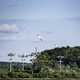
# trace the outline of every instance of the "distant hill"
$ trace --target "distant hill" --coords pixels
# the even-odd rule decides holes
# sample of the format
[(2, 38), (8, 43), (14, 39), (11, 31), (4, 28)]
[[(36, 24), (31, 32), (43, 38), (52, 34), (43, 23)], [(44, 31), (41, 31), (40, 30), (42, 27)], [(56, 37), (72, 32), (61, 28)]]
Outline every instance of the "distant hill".
[(71, 46), (68, 46), (64, 47), (57, 47), (53, 49), (45, 50), (38, 54), (36, 60), (35, 58), (34, 62), (42, 65), (43, 64), (48, 66), (57, 67), (59, 63), (60, 59), (62, 62), (61, 62), (64, 66), (68, 66), (73, 67), (75, 66), (80, 68), (80, 46), (70, 47)]

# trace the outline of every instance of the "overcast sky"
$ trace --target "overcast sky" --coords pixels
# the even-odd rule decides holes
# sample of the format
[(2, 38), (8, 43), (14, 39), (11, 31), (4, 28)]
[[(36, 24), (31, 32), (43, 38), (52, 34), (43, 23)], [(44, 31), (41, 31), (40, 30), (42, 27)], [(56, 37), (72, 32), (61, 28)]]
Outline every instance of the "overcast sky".
[[(0, 0), (0, 61), (3, 61), (8, 60), (7, 54), (10, 52), (16, 53), (16, 55), (22, 54), (25, 53), (30, 54), (28, 53), (32, 52), (34, 47), (36, 47), (39, 49), (37, 50), (42, 50), (56, 47), (56, 45), (59, 46), (68, 46), (66, 45), (75, 46), (80, 46), (80, 0)], [(43, 40), (39, 40), (40, 36)], [(16, 62), (18, 59), (19, 58), (15, 58)]]

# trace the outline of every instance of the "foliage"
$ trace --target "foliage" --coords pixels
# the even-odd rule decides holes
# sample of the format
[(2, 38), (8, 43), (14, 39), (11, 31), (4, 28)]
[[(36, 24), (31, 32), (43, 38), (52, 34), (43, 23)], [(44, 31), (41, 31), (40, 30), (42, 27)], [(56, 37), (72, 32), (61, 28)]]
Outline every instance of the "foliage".
[(8, 75), (8, 77), (13, 78), (30, 78), (32, 76), (30, 74), (22, 72), (9, 72)]
[[(79, 46), (75, 47), (71, 47), (67, 46), (68, 47), (58, 47), (53, 49), (47, 50), (41, 51), (43, 52), (38, 52), (38, 55), (36, 55), (35, 59), (31, 60), (34, 62), (31, 64), (32, 63), (28, 64), (25, 63), (24, 67), (24, 71), (22, 71), (22, 63), (13, 63), (12, 66), (13, 71), (12, 72), (8, 72), (9, 67), (9, 63), (7, 64), (5, 64), (1, 63), (0, 68), (0, 78), (59, 78), (57, 79), (64, 78), (80, 78), (80, 48)], [(63, 56), (65, 57), (61, 58), (61, 65), (60, 64), (59, 62), (60, 58), (59, 60), (58, 56)], [(61, 68), (59, 67), (61, 66)]]
[[(58, 77), (56, 78), (61, 77), (79, 77), (79, 74), (80, 70), (79, 72), (80, 64), (80, 47), (79, 46), (75, 47), (71, 47), (67, 46), (68, 47), (63, 47), (59, 48), (59, 47), (53, 49), (47, 50), (42, 51), (42, 52), (37, 55), (35, 60), (33, 61), (34, 63), (32, 64), (36, 64), (40, 65), (41, 69), (39, 69), (40, 71), (38, 73), (39, 77), (44, 77), (42, 78), (46, 77), (50, 77), (54, 78)], [(63, 72), (61, 71), (60, 73), (59, 65), (60, 67), (59, 60), (58, 56), (62, 56), (64, 57), (60, 60), (62, 60), (61, 64)]]
[[(72, 47), (66, 46), (68, 47), (63, 47), (59, 48), (59, 47), (53, 49), (47, 50), (42, 51), (37, 57), (35, 61), (36, 63), (40, 64), (45, 64), (47, 66), (56, 67), (56, 63), (57, 65), (59, 60), (58, 57), (59, 56), (64, 56), (63, 60), (62, 58), (63, 63), (61, 64), (64, 64), (66, 67), (68, 65), (72, 68), (78, 66), (76, 67), (80, 67), (80, 47), (79, 46), (77, 47)], [(37, 61), (38, 62), (36, 62), (36, 61)]]

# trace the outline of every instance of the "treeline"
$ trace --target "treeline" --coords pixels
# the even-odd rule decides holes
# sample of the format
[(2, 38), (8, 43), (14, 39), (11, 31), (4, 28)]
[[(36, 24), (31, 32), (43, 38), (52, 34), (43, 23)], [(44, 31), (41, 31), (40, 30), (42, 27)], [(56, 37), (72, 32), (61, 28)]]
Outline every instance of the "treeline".
[[(47, 50), (42, 51), (42, 52), (37, 55), (35, 60), (33, 61), (36, 62), (39, 64), (40, 64), (44, 63), (42, 64), (47, 65), (54, 68), (57, 67), (61, 59), (61, 64), (64, 66), (68, 66), (72, 68), (72, 67), (76, 67), (80, 68), (80, 46), (72, 47), (66, 46), (68, 47), (58, 47), (53, 49)], [(47, 63), (48, 64), (46, 64), (46, 63)]]
[[(32, 53), (33, 59), (32, 58), (32, 63), (28, 64), (25, 63), (24, 70), (23, 72), (22, 68), (22, 64), (17, 64), (17, 63), (12, 65), (13, 70), (11, 71), (13, 72), (9, 72), (8, 70), (8, 72), (4, 74), (5, 73), (1, 73), (0, 76), (2, 78), (7, 78), (5, 77), (11, 78), (15, 78), (13, 77), (18, 78), (80, 78), (80, 46), (73, 47), (67, 46), (65, 47), (57, 47), (53, 49), (45, 50), (40, 52)], [(8, 64), (9, 66), (9, 63)]]

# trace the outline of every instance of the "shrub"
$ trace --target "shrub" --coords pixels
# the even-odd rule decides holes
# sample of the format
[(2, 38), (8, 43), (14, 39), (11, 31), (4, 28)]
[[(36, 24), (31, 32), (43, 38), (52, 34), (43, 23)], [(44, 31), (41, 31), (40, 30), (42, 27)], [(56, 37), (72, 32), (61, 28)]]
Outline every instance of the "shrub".
[(8, 75), (10, 78), (30, 78), (32, 76), (30, 74), (22, 72), (9, 72)]
[(8, 78), (8, 75), (6, 74), (2, 74), (1, 72), (0, 77), (1, 78)]
[(11, 78), (16, 78), (16, 76), (15, 72), (8, 72), (8, 77)]

